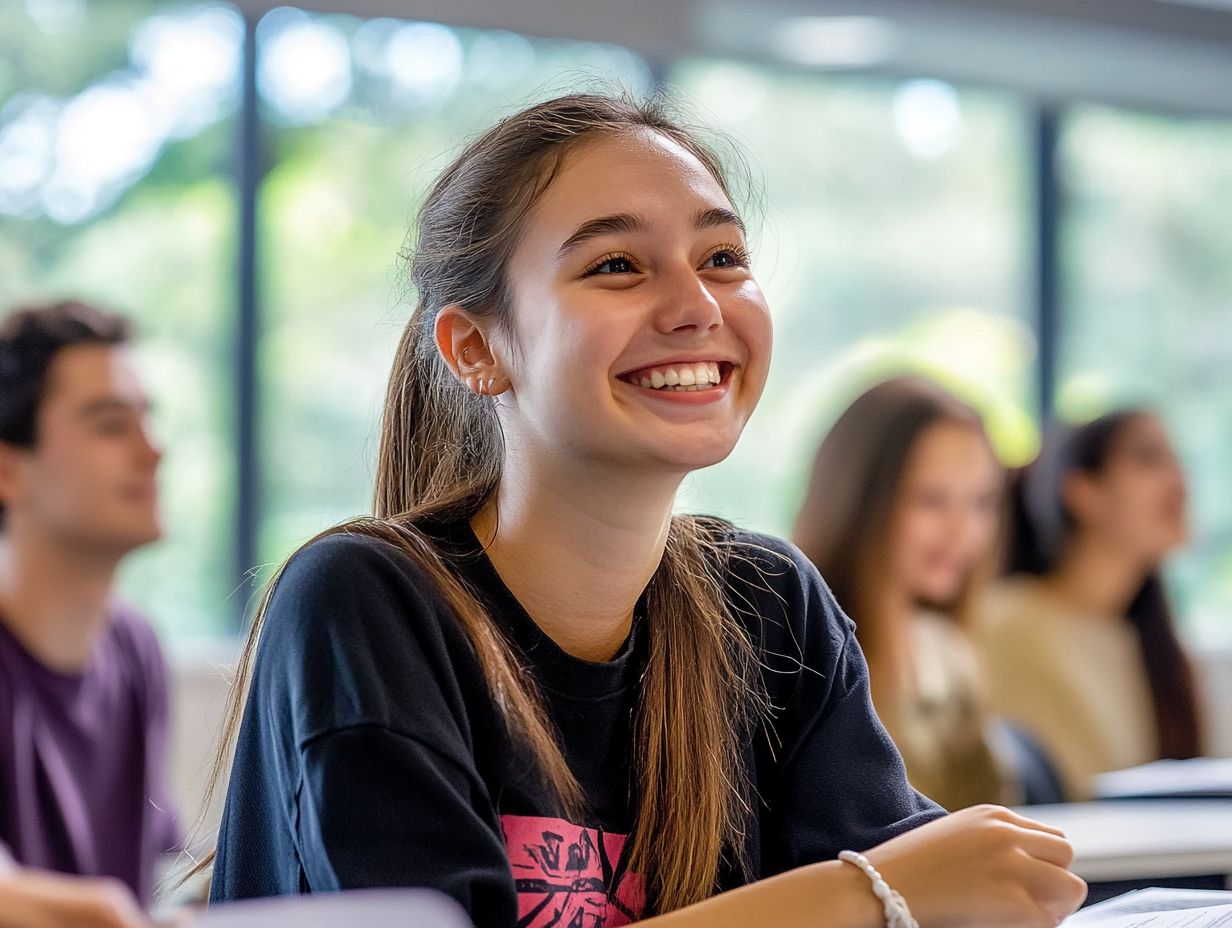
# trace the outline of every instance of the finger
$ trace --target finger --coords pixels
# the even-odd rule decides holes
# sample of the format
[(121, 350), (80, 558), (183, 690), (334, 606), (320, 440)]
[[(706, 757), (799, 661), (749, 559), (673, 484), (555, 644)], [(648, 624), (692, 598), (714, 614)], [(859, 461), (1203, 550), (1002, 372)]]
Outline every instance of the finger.
[(1003, 820), (1022, 828), (1045, 833), (1064, 838), (1064, 832), (1060, 829), (1022, 815), (1010, 809), (1001, 809)]
[(1037, 859), (1065, 869), (1072, 866), (1074, 858), (1074, 850), (1069, 841), (1052, 833), (1018, 827), (1016, 836), (1019, 846), (1024, 852)]
[(1061, 884), (1054, 899), (1048, 906), (1048, 910), (1058, 924), (1079, 909), (1086, 898), (1088, 891), (1087, 884), (1080, 878), (1066, 870), (1061, 879)]
[(1083, 880), (1064, 868), (1032, 858), (1021, 870), (1022, 884), (1041, 909), (1053, 917), (1057, 923), (1077, 909), (1086, 897), (1087, 887)]

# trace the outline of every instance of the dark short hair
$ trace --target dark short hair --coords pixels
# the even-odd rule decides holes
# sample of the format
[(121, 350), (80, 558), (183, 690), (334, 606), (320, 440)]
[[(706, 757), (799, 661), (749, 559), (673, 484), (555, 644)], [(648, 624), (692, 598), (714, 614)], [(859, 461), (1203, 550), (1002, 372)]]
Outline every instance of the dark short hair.
[[(78, 345), (120, 345), (130, 340), (131, 326), (125, 318), (78, 300), (64, 300), (45, 304), (20, 305), (8, 312), (0, 322), (0, 442), (26, 448), (35, 446), (38, 435), (38, 412), (45, 394), (49, 371), (59, 352)], [(4, 507), (0, 502), (0, 529), (4, 523)]]

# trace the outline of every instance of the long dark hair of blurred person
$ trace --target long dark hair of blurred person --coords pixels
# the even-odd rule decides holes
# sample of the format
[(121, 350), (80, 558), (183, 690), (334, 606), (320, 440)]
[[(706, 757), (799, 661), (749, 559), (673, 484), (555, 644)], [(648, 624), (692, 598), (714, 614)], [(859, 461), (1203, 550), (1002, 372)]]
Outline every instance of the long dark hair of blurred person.
[[(1092, 692), (1083, 705), (1065, 704), (1066, 681), (1055, 677), (1071, 655), (1055, 652), (1062, 642), (1053, 640), (1053, 653), (1039, 652), (1040, 679), (1026, 682), (1023, 693), (995, 693), (1005, 712), (1030, 728), (1067, 771), (1076, 796), (1088, 794), (1093, 774), (1158, 758), (1189, 758), (1201, 753), (1201, 725), (1193, 670), (1176, 632), (1173, 613), (1160, 572), (1162, 560), (1188, 539), (1185, 478), (1160, 418), (1141, 409), (1115, 411), (1080, 426), (1054, 428), (1037, 460), (1012, 481), (1006, 596), (986, 637), (990, 661), (1008, 674), (997, 681), (1013, 689), (1012, 675), (1029, 672), (1035, 650), (1028, 640), (1059, 617), (1083, 612), (1087, 628), (1120, 634), (1125, 643), (1122, 675), (1137, 680), (1138, 700), (1113, 691), (1112, 680), (1086, 663), (1112, 651), (1087, 647), (1081, 673)], [(1078, 719), (1099, 712), (1090, 702), (1097, 689), (1126, 719), (1137, 709), (1142, 738), (1108, 737), (1108, 719), (1091, 720), (1088, 731), (1078, 731)], [(1036, 616), (1023, 608), (1024, 601), (1043, 602)], [(1097, 755), (1101, 736), (1111, 742), (1105, 758)], [(1129, 749), (1137, 739), (1137, 756), (1115, 752)]]
[(994, 545), (1000, 525), (1004, 478), (977, 412), (932, 382), (918, 377), (901, 377), (878, 384), (859, 396), (838, 420), (819, 446), (792, 538), (823, 573), (841, 605), (856, 622), (857, 636), (868, 660), (875, 708), (903, 755), (913, 785), (948, 808), (1015, 799), (1013, 778), (997, 759), (989, 743), (982, 675), (966, 631), (974, 593), (991, 574)]

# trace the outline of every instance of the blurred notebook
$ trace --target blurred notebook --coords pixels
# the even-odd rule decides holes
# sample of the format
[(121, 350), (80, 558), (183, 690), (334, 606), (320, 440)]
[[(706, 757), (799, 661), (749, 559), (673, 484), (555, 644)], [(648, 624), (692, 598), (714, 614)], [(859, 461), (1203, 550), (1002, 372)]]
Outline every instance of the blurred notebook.
[(1151, 888), (1132, 892), (1083, 909), (1062, 922), (1060, 928), (1224, 928), (1232, 923), (1232, 892)]
[(401, 890), (368, 890), (263, 899), (210, 906), (206, 913), (187, 923), (192, 928), (473, 928), (458, 904), (442, 894), (422, 889)]
[(1232, 758), (1196, 758), (1188, 760), (1163, 760), (1136, 767), (1104, 774), (1095, 778), (1095, 799), (1160, 798), (1232, 798)]

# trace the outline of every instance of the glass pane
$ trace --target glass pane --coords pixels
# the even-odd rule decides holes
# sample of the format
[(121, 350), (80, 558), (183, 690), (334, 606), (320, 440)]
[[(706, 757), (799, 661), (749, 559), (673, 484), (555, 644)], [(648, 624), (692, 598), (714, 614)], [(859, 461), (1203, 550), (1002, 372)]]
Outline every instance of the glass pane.
[(271, 170), (261, 191), (261, 261), (264, 319), (260, 352), (263, 497), (261, 552), (266, 563), (277, 563), (311, 535), (343, 519), (369, 510), (380, 408), (395, 344), (412, 307), (397, 260), (418, 197), (467, 137), (533, 99), (598, 81), (648, 90), (650, 79), (645, 64), (624, 49), (586, 43), (537, 41), (510, 33), (456, 29), (429, 23), (310, 14), (285, 7), (267, 14), (259, 26), (260, 84), (264, 114), (273, 127)]
[(0, 5), (0, 304), (74, 295), (133, 316), (139, 331), (139, 357), (155, 407), (156, 426), (166, 451), (161, 480), (167, 538), (126, 562), (122, 589), (165, 633), (190, 637), (229, 630), (234, 609), (227, 599), (231, 584), (232, 486), (230, 359), (235, 211), (228, 176), (243, 25), (235, 9), (225, 5), (140, 2), (86, 3), (81, 0), (30, 0)]
[(1038, 440), (1033, 407), (1035, 343), (1030, 329), (1029, 245), (1030, 201), (1026, 177), (1024, 120), (1018, 107), (1006, 95), (962, 89), (934, 81), (898, 81), (773, 70), (719, 61), (690, 61), (671, 74), (676, 94), (704, 120), (730, 134), (748, 157), (753, 181), (753, 252), (756, 272), (775, 314), (775, 356), (766, 393), (737, 450), (726, 462), (696, 475), (682, 504), (693, 510), (721, 513), (743, 525), (779, 533), (789, 533), (816, 443), (830, 423), (861, 388), (881, 377), (908, 369), (932, 374), (986, 411), (994, 441), (1006, 461), (1019, 464), (1033, 454)]
[(1190, 477), (1192, 542), (1171, 567), (1180, 613), (1194, 636), (1208, 642), (1232, 640), (1232, 416), (1232, 223), (1232, 122), (1143, 115), (1085, 106), (1068, 118), (1062, 140), (1062, 166), (1067, 204), (1064, 244), (1065, 303), (1071, 308), (1064, 322), (1060, 355), (1059, 412), (1069, 418), (1087, 418), (1120, 405), (1147, 404), (1165, 415)]

